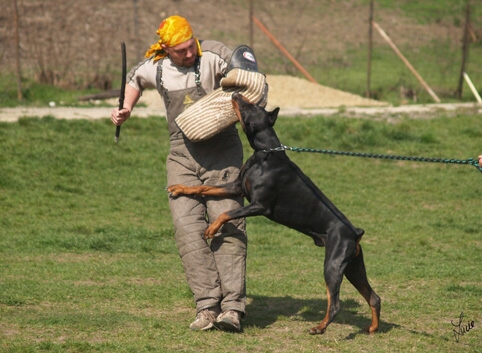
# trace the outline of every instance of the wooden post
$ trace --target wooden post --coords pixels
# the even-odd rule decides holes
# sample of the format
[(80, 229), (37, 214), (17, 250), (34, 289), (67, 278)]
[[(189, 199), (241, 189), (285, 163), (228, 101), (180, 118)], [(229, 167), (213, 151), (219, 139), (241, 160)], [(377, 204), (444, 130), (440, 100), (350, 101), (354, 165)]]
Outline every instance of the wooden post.
[(371, 0), (370, 3), (369, 24), (369, 29), (368, 36), (369, 41), (368, 50), (367, 71), (367, 82), (366, 97), (370, 99), (371, 91), (371, 61), (372, 57), (373, 35), (373, 22), (372, 24), (373, 18), (374, 4), (374, 0)]
[(256, 17), (252, 16), (254, 23), (265, 33), (284, 55), (288, 57), (293, 63), (305, 76), (308, 80), (312, 82), (317, 83), (316, 81), (303, 67), (282, 45)]
[(438, 97), (427, 84), (414, 68), (410, 63), (403, 55), (400, 51), (385, 32), (380, 27), (374, 20), (373, 22), (373, 26), (387, 42), (392, 48), (409, 69), (419, 81), (425, 89), (432, 97), (437, 103), (440, 103), (440, 99)]
[(21, 101), (23, 98), (21, 86), (21, 78), (20, 55), (20, 50), (19, 27), (19, 17), (18, 12), (17, 1), (13, 0), (14, 14), (14, 22), (15, 44), (16, 65), (17, 87), (17, 95), (18, 101)]
[(482, 103), (482, 99), (479, 94), (471, 80), (467, 73), (463, 72), (464, 78), (475, 97), (478, 103)]
[(463, 36), (462, 55), (461, 69), (460, 72), (458, 88), (457, 87), (456, 95), (458, 99), (462, 99), (463, 89), (464, 76), (466, 61), (468, 56), (469, 46), (468, 42), (469, 40), (470, 16), (470, 2), (471, 1), (467, 0), (465, 15), (465, 23)]

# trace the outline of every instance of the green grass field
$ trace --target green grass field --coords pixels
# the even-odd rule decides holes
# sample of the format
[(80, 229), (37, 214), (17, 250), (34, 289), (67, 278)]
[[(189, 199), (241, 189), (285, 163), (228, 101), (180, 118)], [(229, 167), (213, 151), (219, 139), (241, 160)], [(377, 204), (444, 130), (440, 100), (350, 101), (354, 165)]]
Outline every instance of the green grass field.
[[(114, 128), (110, 121), (69, 121), (44, 118), (22, 118), (18, 123), (0, 123), (0, 340), (0, 352), (402, 352), (480, 352), (482, 348), (482, 279), (480, 265), (482, 261), (481, 173), (473, 166), (373, 159), (289, 152), (290, 156), (357, 226), (367, 231), (362, 243), (370, 281), (382, 300), (381, 332), (370, 337), (360, 333), (370, 320), (369, 307), (346, 280), (341, 289), (342, 310), (323, 336), (310, 336), (306, 331), (323, 319), (326, 301), (323, 273), (324, 250), (314, 246), (310, 238), (261, 217), (248, 219), (249, 247), (247, 276), (248, 314), (241, 335), (216, 331), (199, 333), (190, 331), (187, 326), (194, 318), (194, 308), (174, 242), (167, 200), (164, 164), (168, 152), (167, 129), (164, 118), (132, 119), (124, 125), (119, 144), (113, 142)], [(449, 116), (442, 112), (432, 119), (411, 120), (406, 117), (396, 117), (394, 124), (378, 119), (355, 119), (342, 116), (305, 118), (280, 118), (275, 126), (282, 143), (290, 146), (401, 155), (463, 159), (481, 154), (482, 129), (480, 115), (462, 111)], [(475, 327), (455, 341), (451, 322), (458, 323), (462, 312), (464, 327), (473, 320)], [(245, 140), (246, 156), (251, 153)]]

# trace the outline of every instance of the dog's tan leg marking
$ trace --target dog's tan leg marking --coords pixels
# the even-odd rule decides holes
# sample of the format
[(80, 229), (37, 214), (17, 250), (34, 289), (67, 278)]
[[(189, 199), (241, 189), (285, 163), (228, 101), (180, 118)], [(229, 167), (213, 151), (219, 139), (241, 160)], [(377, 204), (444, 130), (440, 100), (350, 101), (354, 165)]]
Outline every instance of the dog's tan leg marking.
[(326, 314), (323, 320), (318, 325), (314, 327), (309, 330), (309, 333), (313, 335), (318, 334), (322, 334), (325, 332), (329, 322), (330, 322), (330, 316), (331, 300), (331, 296), (327, 285), (326, 289), (327, 293), (327, 300), (328, 304), (327, 305)]
[(205, 239), (212, 239), (214, 236), (224, 224), (232, 219), (227, 213), (223, 213), (212, 223), (209, 226), (206, 230), (204, 236)]
[(167, 191), (174, 197), (182, 195), (208, 196), (219, 197), (228, 197), (233, 196), (233, 193), (226, 190), (226, 189), (214, 186), (205, 186), (207, 185), (199, 186), (187, 186), (178, 184), (167, 187)]

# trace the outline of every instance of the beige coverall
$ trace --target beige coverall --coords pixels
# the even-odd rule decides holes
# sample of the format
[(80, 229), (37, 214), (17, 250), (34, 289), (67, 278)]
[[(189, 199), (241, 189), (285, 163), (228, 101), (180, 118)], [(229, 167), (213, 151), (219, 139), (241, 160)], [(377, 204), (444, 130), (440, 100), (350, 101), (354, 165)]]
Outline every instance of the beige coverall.
[[(201, 41), (202, 54), (198, 63), (193, 67), (188, 68), (175, 66), (167, 57), (155, 63), (151, 59), (145, 60), (132, 69), (128, 76), (128, 84), (141, 91), (146, 88), (157, 88), (163, 99), (166, 108), (170, 139), (170, 152), (167, 159), (167, 185), (180, 184), (191, 185), (217, 185), (235, 180), (243, 163), (242, 145), (236, 127), (232, 126), (206, 141), (200, 142), (190, 142), (181, 132), (174, 121), (178, 115), (197, 100), (219, 87), (221, 79), (226, 71), (231, 51), (221, 43), (213, 41)], [(193, 293), (197, 313), (201, 310), (219, 305), (222, 311), (235, 310), (245, 313), (246, 290), (245, 285), (247, 242), (244, 219), (231, 221), (222, 227), (219, 234), (209, 243), (202, 238), (209, 221), (214, 221), (220, 214), (231, 209), (241, 207), (243, 202), (243, 198), (225, 199), (203, 197), (181, 196), (169, 200), (175, 232), (175, 239), (185, 272), (188, 285)]]

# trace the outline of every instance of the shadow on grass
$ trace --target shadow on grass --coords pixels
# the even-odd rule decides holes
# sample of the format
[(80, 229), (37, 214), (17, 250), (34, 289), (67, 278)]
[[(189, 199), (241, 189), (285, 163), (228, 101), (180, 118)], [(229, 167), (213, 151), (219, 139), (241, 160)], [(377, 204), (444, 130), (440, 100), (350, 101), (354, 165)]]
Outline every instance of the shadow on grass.
[[(248, 327), (253, 327), (266, 328), (281, 319), (287, 318), (291, 321), (309, 322), (314, 326), (318, 324), (324, 317), (327, 304), (327, 300), (311, 299), (300, 299), (287, 296), (283, 297), (274, 297), (250, 295), (247, 310), (248, 315), (243, 326)], [(368, 304), (362, 305), (352, 299), (344, 301), (340, 300), (341, 308), (338, 314), (333, 322), (355, 326), (359, 328), (359, 334), (371, 323), (371, 313)], [(383, 333), (388, 332), (394, 328), (400, 328), (397, 324), (386, 322), (381, 319), (378, 332)], [(344, 338), (347, 339), (354, 339), (357, 333), (353, 333)], [(366, 309), (366, 314), (363, 314), (363, 309)], [(307, 331), (312, 326), (308, 325)]]

